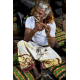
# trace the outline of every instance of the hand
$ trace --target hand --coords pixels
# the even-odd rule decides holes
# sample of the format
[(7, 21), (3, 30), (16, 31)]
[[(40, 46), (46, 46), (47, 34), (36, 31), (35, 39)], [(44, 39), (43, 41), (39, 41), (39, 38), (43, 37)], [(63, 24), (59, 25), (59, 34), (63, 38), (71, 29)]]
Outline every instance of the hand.
[(49, 25), (46, 25), (48, 30), (48, 32), (45, 28), (45, 30), (47, 37), (50, 37), (50, 33), (51, 29)]
[(35, 32), (44, 30), (44, 28), (42, 24), (43, 23), (39, 23), (37, 22), (36, 21), (35, 26), (34, 28)]

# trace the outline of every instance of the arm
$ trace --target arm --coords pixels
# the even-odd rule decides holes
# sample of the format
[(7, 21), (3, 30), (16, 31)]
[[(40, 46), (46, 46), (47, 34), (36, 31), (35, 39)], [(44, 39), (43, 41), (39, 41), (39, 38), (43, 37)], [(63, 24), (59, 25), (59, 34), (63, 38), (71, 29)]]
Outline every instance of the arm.
[(35, 22), (35, 26), (33, 30), (32, 29), (32, 32), (30, 28), (25, 28), (24, 40), (28, 42), (29, 41), (31, 40), (34, 35), (37, 31), (41, 31), (45, 28), (41, 26), (43, 25), (42, 24), (36, 23)]
[(52, 37), (48, 39), (48, 44), (51, 45), (49, 46), (53, 48), (55, 45), (55, 37)]
[(48, 44), (51, 45), (49, 46), (53, 48), (55, 45), (55, 37), (51, 37), (50, 33), (51, 29), (50, 26), (47, 26), (47, 27), (49, 31), (45, 30), (47, 36), (48, 42)]
[(31, 40), (34, 35), (36, 31), (33, 29), (32, 32), (30, 28), (25, 28), (24, 40), (28, 42), (29, 41)]

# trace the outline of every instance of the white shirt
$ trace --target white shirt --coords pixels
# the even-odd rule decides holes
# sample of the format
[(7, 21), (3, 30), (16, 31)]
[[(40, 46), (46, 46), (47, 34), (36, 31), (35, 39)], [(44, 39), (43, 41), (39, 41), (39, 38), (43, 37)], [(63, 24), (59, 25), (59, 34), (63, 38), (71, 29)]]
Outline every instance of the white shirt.
[[(32, 38), (32, 40), (40, 45), (45, 46), (43, 45), (48, 45), (48, 41), (46, 36), (45, 29), (44, 30), (36, 32)], [(35, 23), (34, 16), (31, 16), (27, 18), (25, 24), (25, 28), (30, 28), (32, 31), (35, 26)], [(51, 32), (50, 33), (51, 37), (55, 37), (56, 25), (54, 21), (51, 23), (46, 24), (49, 25), (51, 29)]]

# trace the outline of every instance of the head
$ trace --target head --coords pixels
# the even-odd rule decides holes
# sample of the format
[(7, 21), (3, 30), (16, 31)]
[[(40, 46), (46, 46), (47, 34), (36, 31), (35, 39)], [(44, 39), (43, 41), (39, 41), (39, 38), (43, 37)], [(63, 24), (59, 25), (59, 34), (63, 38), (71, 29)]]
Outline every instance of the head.
[(48, 17), (49, 19), (50, 14), (51, 16), (52, 10), (50, 6), (47, 2), (42, 1), (41, 0), (35, 8), (33, 12), (32, 12), (34, 16), (41, 20), (43, 20), (47, 18)]

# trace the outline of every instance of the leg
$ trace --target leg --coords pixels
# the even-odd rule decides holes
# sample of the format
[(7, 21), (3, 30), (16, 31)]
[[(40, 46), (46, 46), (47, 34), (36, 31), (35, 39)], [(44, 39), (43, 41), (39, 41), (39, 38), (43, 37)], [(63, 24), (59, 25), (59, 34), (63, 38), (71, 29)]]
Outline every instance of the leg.
[(17, 45), (18, 47), (18, 58), (20, 65), (21, 68), (23, 72), (27, 72), (32, 69), (35, 65), (35, 61), (34, 60), (28, 51), (27, 52), (26, 46), (26, 42), (24, 41), (19, 41)]
[(41, 77), (41, 76), (37, 69), (35, 65), (35, 61), (27, 50), (26, 48), (27, 48), (26, 42), (24, 41), (19, 41), (18, 44), (18, 57), (20, 65), (21, 68), (23, 72), (27, 72), (32, 69), (33, 69), (34, 74), (37, 80), (38, 79)]
[(35, 65), (33, 68), (34, 75), (36, 76), (36, 80), (40, 78), (41, 76), (41, 75), (38, 71)]

